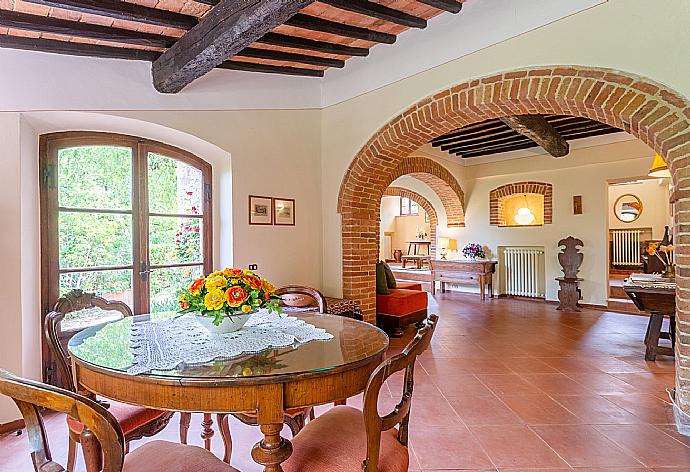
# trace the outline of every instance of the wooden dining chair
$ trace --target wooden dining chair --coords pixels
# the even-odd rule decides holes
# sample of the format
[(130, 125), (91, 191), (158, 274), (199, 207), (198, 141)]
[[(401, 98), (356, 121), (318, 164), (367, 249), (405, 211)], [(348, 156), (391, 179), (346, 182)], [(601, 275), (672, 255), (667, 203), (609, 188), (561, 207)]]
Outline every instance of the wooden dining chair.
[[(325, 296), (317, 289), (305, 286), (293, 285), (289, 285), (276, 289), (275, 294), (279, 296), (288, 295), (303, 295), (313, 298), (317, 305), (320, 313), (326, 313), (327, 307), (327, 302)], [(294, 437), (303, 428), (306, 422), (307, 418), (314, 419), (314, 411), (312, 407), (300, 408), (286, 411), (284, 415), (283, 421), (290, 429)], [(225, 451), (223, 460), (229, 464), (232, 451), (232, 440), (229, 425), (229, 414), (218, 414), (217, 419), (224, 443)], [(252, 426), (258, 426), (258, 418), (256, 412), (246, 412), (242, 413), (232, 413), (233, 416), (243, 423)]]
[[(374, 370), (369, 379), (365, 390), (363, 411), (347, 406), (337, 406), (310, 422), (292, 439), (293, 453), (282, 465), (284, 472), (406, 472), (409, 466), (408, 437), (408, 424), (414, 384), (414, 369), (416, 357), (428, 347), (437, 323), (438, 315), (430, 315), (414, 338), (401, 353), (385, 361)], [(405, 370), (402, 397), (392, 412), (382, 417), (378, 414), (378, 401), (380, 390), (390, 375)]]
[(119, 423), (111, 413), (96, 401), (67, 390), (18, 377), (0, 368), (0, 393), (12, 398), (17, 405), (24, 419), (34, 468), (36, 472), (58, 472), (64, 470), (61, 465), (53, 461), (42, 415), (44, 410), (49, 410), (67, 415), (73, 421), (83, 425), (85, 443), (83, 445), (96, 451), (99, 458), (96, 470), (106, 472), (182, 472), (193, 471), (216, 472), (239, 472), (221, 461), (211, 453), (199, 447), (182, 445), (164, 441), (152, 441), (141, 446), (125, 457), (125, 437)]
[[(66, 313), (91, 308), (118, 311), (124, 316), (131, 316), (132, 312), (125, 303), (114, 301), (109, 301), (90, 293), (86, 293), (80, 290), (73, 290), (63, 297), (59, 299), (55, 306), (55, 310), (47, 314), (44, 320), (44, 335), (63, 386), (73, 392), (77, 391), (72, 374), (70, 357), (64, 346), (64, 342), (60, 327)], [(131, 441), (155, 435), (166, 427), (174, 413), (135, 406), (109, 400), (99, 402), (104, 406), (114, 415), (124, 432), (125, 436), (125, 450)], [(69, 417), (67, 419), (69, 434), (68, 456), (67, 471), (73, 471), (76, 458), (77, 445), (81, 443), (88, 472), (94, 470), (91, 463), (93, 459), (88, 455), (88, 448), (84, 448), (84, 441), (83, 437), (84, 425)], [(182, 420), (181, 428), (185, 427)], [(188, 430), (189, 423), (185, 426)]]

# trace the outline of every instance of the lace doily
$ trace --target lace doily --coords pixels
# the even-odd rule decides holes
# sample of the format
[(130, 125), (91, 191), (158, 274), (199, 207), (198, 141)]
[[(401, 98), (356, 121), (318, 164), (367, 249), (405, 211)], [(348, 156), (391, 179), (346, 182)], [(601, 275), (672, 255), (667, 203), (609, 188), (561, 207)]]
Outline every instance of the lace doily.
[(131, 341), (133, 362), (127, 373), (136, 375), (156, 370), (172, 370), (183, 364), (202, 364), (218, 359), (229, 359), (245, 354), (256, 353), (269, 348), (278, 348), (290, 346), (296, 343), (305, 343), (316, 340), (330, 340), (334, 336), (324, 330), (296, 318), (283, 315), (270, 314), (265, 310), (261, 310), (251, 316), (243, 328), (235, 332), (226, 334), (214, 334), (209, 332), (198, 323), (192, 315), (169, 320), (139, 323), (133, 324)]

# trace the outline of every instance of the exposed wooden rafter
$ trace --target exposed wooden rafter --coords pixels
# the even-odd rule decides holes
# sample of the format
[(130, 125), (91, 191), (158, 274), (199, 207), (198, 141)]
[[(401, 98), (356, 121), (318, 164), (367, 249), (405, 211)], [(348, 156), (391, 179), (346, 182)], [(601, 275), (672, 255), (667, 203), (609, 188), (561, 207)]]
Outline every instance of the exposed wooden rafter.
[(569, 146), (567, 142), (542, 115), (517, 115), (502, 117), (500, 120), (515, 131), (525, 136), (533, 141), (554, 157), (565, 157), (569, 152)]
[(226, 61), (217, 66), (220, 68), (234, 70), (253, 72), (259, 72), (278, 73), (286, 75), (291, 75), (311, 77), (323, 77), (325, 71), (319, 70), (295, 67), (279, 66), (247, 62), (235, 61)]
[(271, 32), (265, 35), (256, 41), (257, 43), (268, 44), (276, 46), (286, 47), (309, 50), (331, 54), (350, 56), (368, 56), (369, 50), (365, 48), (355, 47), (321, 41), (312, 40), (305, 38), (280, 34)]
[(152, 71), (154, 86), (161, 93), (176, 93), (194, 80), (210, 71), (228, 58), (232, 57), (276, 27), (284, 23), (300, 10), (314, 1), (312, 0), (259, 0), (240, 2), (233, 0), (223, 0), (210, 10), (196, 26), (190, 30), (158, 59), (153, 64)]
[(173, 28), (188, 29), (194, 27), (198, 21), (196, 17), (166, 10), (148, 7), (119, 0), (25, 0), (27, 2), (85, 13), (98, 15), (107, 17)]
[(236, 56), (257, 58), (306, 64), (320, 66), (340, 68), (344, 67), (346, 61), (317, 56), (312, 56), (301, 54), (265, 49), (247, 47), (238, 53)]
[(392, 44), (396, 42), (396, 35), (336, 22), (304, 14), (296, 14), (284, 23), (288, 25), (305, 29), (315, 31), (379, 43)]
[(0, 35), (0, 47), (45, 52), (78, 56), (88, 56), (105, 58), (151, 61), (155, 60), (160, 54), (159, 52), (140, 49), (125, 48), (81, 43), (54, 40), (50, 39), (22, 37), (16, 36)]
[(1, 11), (0, 16), (0, 27), (54, 34), (60, 34), (66, 36), (78, 36), (92, 39), (110, 41), (120, 43), (144, 46), (164, 48), (170, 47), (177, 39), (172, 37), (120, 28), (36, 15), (10, 11)]
[(421, 3), (443, 10), (452, 13), (459, 13), (462, 8), (462, 3), (454, 0), (417, 0)]
[(390, 8), (384, 5), (365, 0), (319, 0), (321, 2), (337, 8), (365, 15), (412, 28), (424, 28), (428, 25), (426, 20), (404, 12)]

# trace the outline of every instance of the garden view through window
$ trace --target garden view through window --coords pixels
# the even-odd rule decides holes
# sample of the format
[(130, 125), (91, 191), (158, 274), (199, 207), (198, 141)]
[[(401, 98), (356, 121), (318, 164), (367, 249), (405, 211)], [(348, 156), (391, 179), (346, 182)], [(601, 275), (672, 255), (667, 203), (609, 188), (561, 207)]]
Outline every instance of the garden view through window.
[(159, 312), (177, 309), (177, 291), (208, 270), (211, 264), (210, 183), (210, 166), (199, 158), (175, 148), (131, 137), (98, 133), (66, 133), (47, 136), (42, 149), (42, 216), (49, 222), (42, 243), (48, 246), (44, 254), (53, 255), (44, 266), (48, 272), (44, 278), (50, 285), (45, 293), (44, 307), (51, 307), (59, 297), (74, 289), (94, 293), (107, 299), (123, 301), (136, 313)]

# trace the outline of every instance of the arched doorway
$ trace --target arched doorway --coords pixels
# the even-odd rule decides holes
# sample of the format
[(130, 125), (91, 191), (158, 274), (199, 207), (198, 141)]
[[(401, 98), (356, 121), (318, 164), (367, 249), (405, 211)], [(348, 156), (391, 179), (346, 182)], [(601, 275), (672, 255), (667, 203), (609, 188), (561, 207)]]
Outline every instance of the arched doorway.
[(437, 239), (436, 241), (438, 222), (438, 215), (432, 204), (424, 197), (420, 194), (411, 190), (402, 187), (390, 186), (384, 191), (384, 196), (391, 196), (407, 198), (417, 203), (427, 214), (429, 218), (430, 232), (429, 237), (431, 242), (430, 249), (431, 253), (435, 254)]
[(413, 152), (431, 139), (463, 126), (502, 116), (528, 114), (559, 114), (590, 118), (624, 130), (648, 145), (664, 157), (672, 171), (675, 190), (671, 199), (675, 204), (675, 231), (678, 283), (677, 297), (678, 339), (678, 383), (681, 388), (681, 404), (690, 410), (690, 389), (683, 385), (690, 380), (690, 358), (681, 354), (690, 351), (690, 266), (690, 239), (685, 234), (690, 223), (690, 101), (662, 85), (636, 75), (602, 68), (552, 66), (506, 72), (462, 83), (426, 98), (410, 107), (377, 131), (355, 157), (344, 177), (339, 194), (338, 211), (342, 217), (343, 294), (359, 300), (366, 320), (375, 321), (374, 266), (378, 241), (376, 229), (380, 199), (400, 164)]

